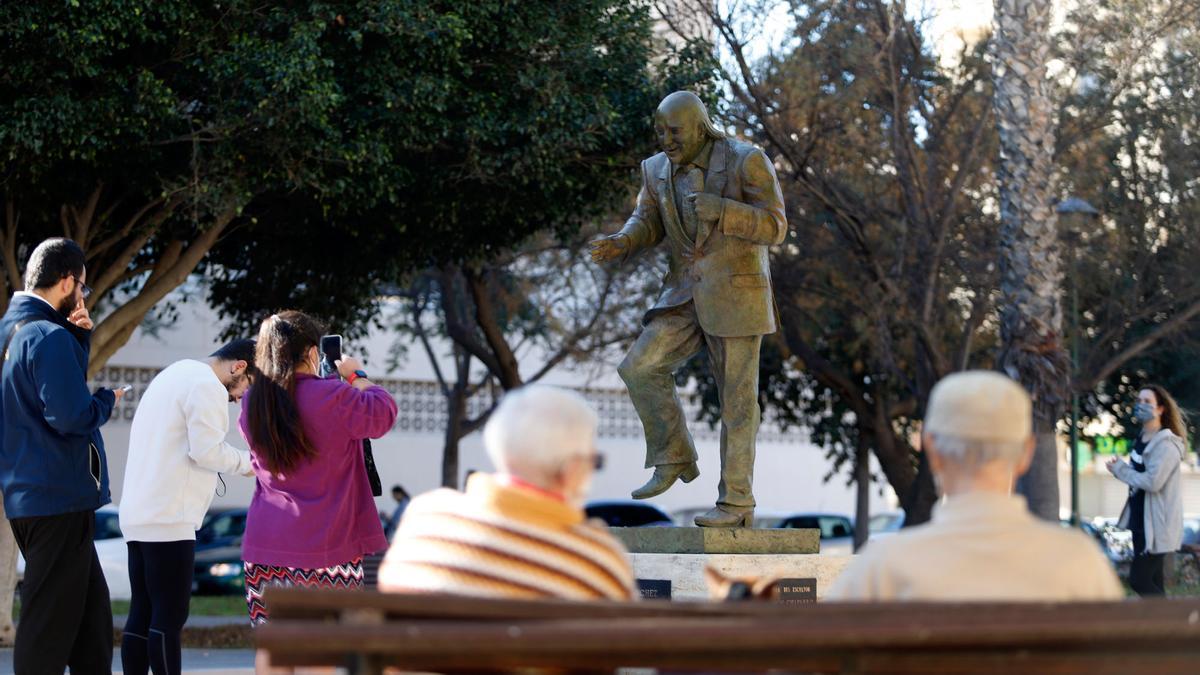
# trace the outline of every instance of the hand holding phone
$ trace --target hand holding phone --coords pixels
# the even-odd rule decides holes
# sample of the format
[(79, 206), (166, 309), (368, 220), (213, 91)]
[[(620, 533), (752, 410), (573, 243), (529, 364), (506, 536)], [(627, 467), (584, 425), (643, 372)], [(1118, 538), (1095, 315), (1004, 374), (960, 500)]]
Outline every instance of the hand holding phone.
[(113, 389), (114, 394), (116, 403), (120, 401), (124, 395), (132, 391), (133, 387), (132, 385), (123, 385)]
[(354, 372), (363, 369), (361, 362), (353, 356), (344, 356), (335, 364), (339, 375), (343, 379), (349, 379)]

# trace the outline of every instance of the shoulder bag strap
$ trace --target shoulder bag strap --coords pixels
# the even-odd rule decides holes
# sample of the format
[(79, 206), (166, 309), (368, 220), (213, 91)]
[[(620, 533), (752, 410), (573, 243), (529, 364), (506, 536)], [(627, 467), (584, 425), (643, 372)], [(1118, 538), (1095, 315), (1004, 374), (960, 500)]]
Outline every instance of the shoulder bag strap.
[(4, 363), (8, 360), (8, 353), (9, 347), (16, 333), (23, 327), (29, 323), (28, 319), (16, 322), (6, 339), (2, 351)]

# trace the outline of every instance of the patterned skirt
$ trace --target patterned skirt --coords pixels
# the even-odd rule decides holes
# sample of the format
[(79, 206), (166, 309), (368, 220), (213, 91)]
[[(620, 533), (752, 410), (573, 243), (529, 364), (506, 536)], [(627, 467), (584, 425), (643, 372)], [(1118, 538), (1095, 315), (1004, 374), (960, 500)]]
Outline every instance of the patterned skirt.
[(268, 609), (264, 602), (263, 595), (266, 589), (271, 586), (290, 587), (362, 589), (364, 577), (362, 558), (359, 557), (347, 563), (323, 568), (309, 569), (273, 566), (244, 562), (246, 598), (251, 625), (255, 626), (268, 623)]

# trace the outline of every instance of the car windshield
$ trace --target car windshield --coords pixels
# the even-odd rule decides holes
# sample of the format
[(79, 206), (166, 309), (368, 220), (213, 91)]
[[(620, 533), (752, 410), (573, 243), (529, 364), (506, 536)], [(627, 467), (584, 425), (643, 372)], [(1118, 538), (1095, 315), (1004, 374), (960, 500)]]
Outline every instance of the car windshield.
[(210, 514), (207, 518), (197, 534), (197, 539), (203, 541), (210, 541), (221, 538), (242, 536), (245, 530), (246, 514), (238, 512), (239, 513), (226, 513)]
[(820, 529), (820, 539), (828, 539), (848, 537), (853, 536), (853, 528), (849, 520), (843, 517), (835, 516), (792, 516), (784, 520), (780, 526), (784, 528), (809, 529)]

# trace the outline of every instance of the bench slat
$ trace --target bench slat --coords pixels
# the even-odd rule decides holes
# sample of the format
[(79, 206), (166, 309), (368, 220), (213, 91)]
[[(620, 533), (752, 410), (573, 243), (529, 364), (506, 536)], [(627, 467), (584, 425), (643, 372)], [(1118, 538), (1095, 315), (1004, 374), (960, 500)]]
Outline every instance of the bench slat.
[[(272, 622), (256, 630), (256, 640), (277, 665), (346, 665), (355, 654), (371, 673), (383, 665), (435, 671), (535, 667), (610, 669), (625, 666), (713, 670), (782, 668), (815, 672), (1057, 672), (1061, 673), (1196, 672), (1200, 663), (1200, 600), (1148, 600), (1096, 603), (825, 603), (789, 606), (766, 603), (589, 603), (497, 600), (448, 596), (391, 595), (361, 592), (272, 589), (267, 593)], [(350, 625), (349, 618), (369, 614), (383, 622)]]
[(339, 665), (353, 652), (377, 656), (379, 664), (412, 669), (432, 670), (522, 667), (615, 668), (624, 666), (753, 670), (780, 668), (815, 671), (898, 671), (933, 673), (971, 664), (971, 670), (995, 670), (1024, 666), (1052, 672), (1195, 672), (1200, 647), (1168, 639), (1132, 641), (1118, 644), (1075, 633), (1067, 639), (1053, 636), (1026, 642), (1009, 635), (955, 645), (958, 635), (898, 636), (893, 634), (849, 635), (802, 629), (783, 629), (751, 622), (705, 623), (672, 621), (667, 624), (614, 626), (609, 622), (568, 622), (564, 625), (422, 624), (358, 627), (311, 624), (267, 626), (260, 629), (260, 646), (271, 652), (272, 665)]

